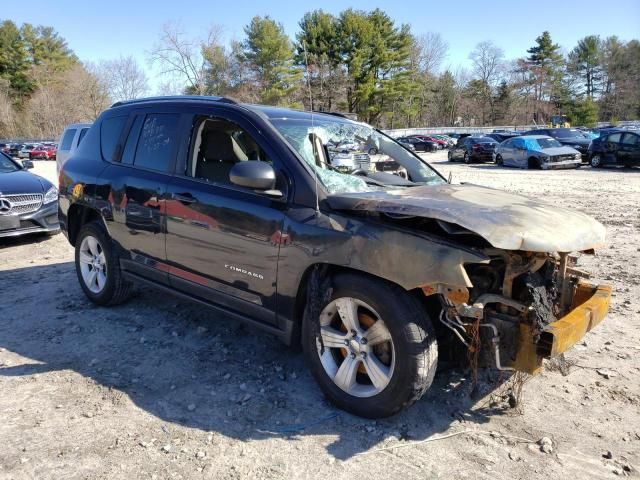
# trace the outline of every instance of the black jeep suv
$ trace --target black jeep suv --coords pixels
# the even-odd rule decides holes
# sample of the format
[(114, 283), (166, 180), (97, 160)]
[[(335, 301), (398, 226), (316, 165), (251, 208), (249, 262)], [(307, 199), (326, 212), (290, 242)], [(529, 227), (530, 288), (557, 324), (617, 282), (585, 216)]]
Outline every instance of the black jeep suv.
[[(498, 368), (536, 372), (544, 359), (562, 353), (605, 317), (611, 289), (577, 279), (568, 252), (591, 250), (603, 243), (604, 227), (590, 217), (488, 188), (470, 185), (451, 185), (422, 159), (372, 127), (340, 116), (240, 104), (220, 97), (166, 97), (118, 103), (102, 113), (60, 172), (60, 220), (63, 231), (75, 249), (75, 264), (80, 285), (89, 299), (102, 306), (125, 301), (134, 283), (141, 282), (192, 300), (235, 319), (251, 323), (272, 332), (288, 344), (301, 343), (310, 368), (325, 394), (340, 407), (364, 417), (390, 416), (417, 400), (430, 385), (437, 367), (438, 343), (454, 337), (472, 349), (486, 348)], [(369, 166), (346, 173), (332, 167), (328, 146), (345, 143), (376, 146)], [(375, 162), (397, 162), (407, 174), (402, 176), (379, 171)]]

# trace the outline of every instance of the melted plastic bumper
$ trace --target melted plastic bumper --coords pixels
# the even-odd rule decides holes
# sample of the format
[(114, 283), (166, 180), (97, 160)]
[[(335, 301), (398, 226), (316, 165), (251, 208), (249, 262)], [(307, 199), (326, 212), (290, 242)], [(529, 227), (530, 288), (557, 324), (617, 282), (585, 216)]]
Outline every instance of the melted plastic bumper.
[(520, 324), (520, 344), (513, 367), (519, 371), (534, 374), (541, 368), (543, 359), (556, 357), (568, 350), (604, 319), (608, 311), (612, 290), (609, 285), (596, 285), (581, 281), (577, 286), (573, 300), (572, 309), (568, 314), (556, 321), (549, 324), (540, 335), (537, 343), (531, 328), (525, 324)]

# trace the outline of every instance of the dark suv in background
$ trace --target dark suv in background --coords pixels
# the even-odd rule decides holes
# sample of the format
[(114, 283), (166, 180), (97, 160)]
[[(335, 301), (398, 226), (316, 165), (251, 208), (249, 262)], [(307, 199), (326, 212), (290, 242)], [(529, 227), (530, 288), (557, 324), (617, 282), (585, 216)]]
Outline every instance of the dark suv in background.
[(535, 129), (522, 134), (525, 135), (542, 135), (549, 136), (557, 140), (562, 144), (573, 148), (581, 153), (583, 162), (588, 161), (588, 148), (591, 140), (584, 135), (581, 131), (575, 128), (542, 128), (540, 129)]
[[(611, 289), (583, 282), (567, 266), (569, 251), (590, 251), (604, 243), (604, 227), (590, 217), (492, 189), (470, 185), (451, 185), (422, 159), (373, 127), (340, 116), (242, 104), (220, 97), (167, 97), (118, 103), (101, 114), (60, 171), (60, 227), (74, 247), (77, 278), (88, 299), (103, 306), (125, 301), (134, 283), (145, 283), (223, 313), (220, 320), (238, 319), (272, 332), (288, 344), (301, 344), (310, 369), (326, 396), (341, 408), (369, 418), (392, 415), (419, 399), (431, 384), (437, 367), (438, 348), (458, 339), (472, 346), (472, 325), (483, 330), (481, 346), (498, 368), (536, 373), (545, 359), (563, 353), (605, 317)], [(375, 148), (380, 162), (397, 162), (406, 172), (406, 178), (366, 167), (344, 173), (331, 167), (329, 145), (364, 144)], [(531, 315), (543, 302), (533, 303), (547, 288), (553, 311)]]
[(494, 138), (483, 136), (469, 136), (459, 139), (457, 144), (448, 151), (448, 161), (463, 161), (464, 163), (481, 162), (493, 162), (493, 154), (498, 143)]

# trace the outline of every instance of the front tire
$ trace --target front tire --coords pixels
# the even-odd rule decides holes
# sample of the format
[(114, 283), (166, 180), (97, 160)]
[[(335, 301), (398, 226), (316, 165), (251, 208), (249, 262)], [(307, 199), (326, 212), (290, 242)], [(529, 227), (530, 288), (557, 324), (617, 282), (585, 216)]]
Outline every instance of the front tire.
[[(333, 279), (333, 295), (323, 307), (319, 319), (304, 319), (302, 340), (305, 357), (315, 378), (326, 397), (338, 407), (356, 415), (369, 418), (381, 418), (396, 414), (419, 399), (432, 383), (437, 365), (437, 343), (431, 322), (425, 310), (417, 300), (398, 286), (362, 275), (346, 273), (336, 275)], [(315, 331), (320, 333), (324, 347), (323, 351)], [(314, 328), (313, 322), (320, 322), (319, 328)]]
[(498, 154), (496, 157), (495, 162), (498, 165), (503, 165), (503, 160), (502, 156)]
[(122, 302), (129, 298), (132, 288), (132, 284), (123, 278), (120, 269), (119, 260), (109, 236), (101, 222), (94, 221), (86, 224), (81, 228), (75, 244), (75, 263), (78, 279), (85, 294), (91, 301), (99, 305), (114, 305)]
[(600, 155), (599, 154), (596, 154), (592, 155), (590, 160), (590, 164), (592, 168), (598, 168), (602, 167), (602, 159)]

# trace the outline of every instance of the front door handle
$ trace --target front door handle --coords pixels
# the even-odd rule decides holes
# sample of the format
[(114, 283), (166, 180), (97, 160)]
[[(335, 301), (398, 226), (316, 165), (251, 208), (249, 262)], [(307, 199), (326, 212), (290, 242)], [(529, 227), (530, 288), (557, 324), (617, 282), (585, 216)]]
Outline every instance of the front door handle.
[(189, 204), (197, 202), (197, 200), (192, 194), (188, 193), (175, 193), (171, 195), (173, 199), (178, 201), (184, 204)]

